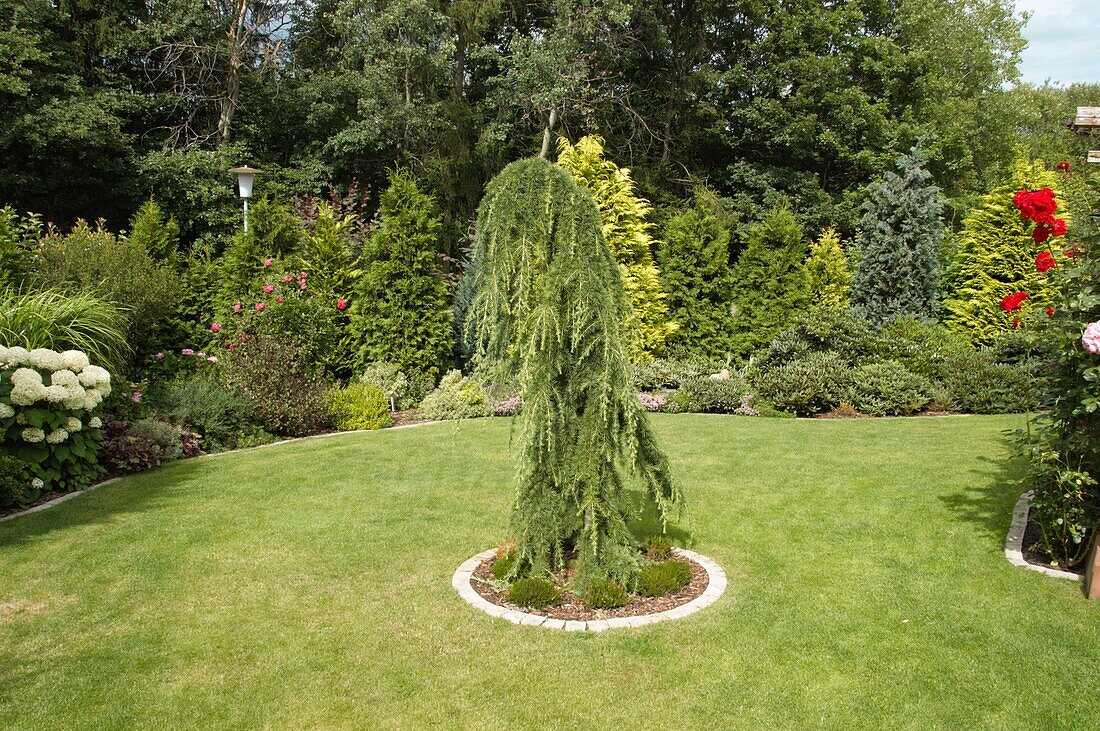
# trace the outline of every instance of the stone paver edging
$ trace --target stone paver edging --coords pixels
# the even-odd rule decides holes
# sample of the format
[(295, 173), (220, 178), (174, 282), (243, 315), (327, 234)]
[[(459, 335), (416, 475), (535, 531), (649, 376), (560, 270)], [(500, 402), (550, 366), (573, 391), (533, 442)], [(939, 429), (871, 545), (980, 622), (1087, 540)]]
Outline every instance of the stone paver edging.
[[(313, 440), (360, 433), (374, 433), (419, 427), (431, 424), (445, 423), (441, 421), (424, 421), (381, 429), (369, 430), (356, 430), (331, 432), (303, 437), (285, 439), (266, 444), (214, 453), (204, 454), (189, 458), (188, 461), (215, 458), (237, 453), (269, 448), (309, 440)], [(106, 480), (92, 485), (84, 489), (65, 494), (59, 497), (24, 510), (0, 517), (0, 523), (45, 510), (99, 488), (116, 483), (124, 478), (133, 475), (125, 475)]]
[(645, 626), (657, 622), (685, 617), (713, 604), (722, 596), (727, 586), (727, 578), (720, 566), (710, 559), (690, 550), (673, 548), (675, 554), (700, 564), (708, 575), (708, 585), (701, 595), (682, 605), (657, 613), (636, 616), (584, 621), (562, 620), (510, 609), (491, 602), (478, 594), (471, 584), (473, 573), (482, 562), (496, 553), (495, 548), (484, 551), (473, 556), (459, 566), (452, 578), (452, 585), (467, 603), (493, 617), (499, 617), (518, 625), (537, 626), (568, 631), (601, 632), (610, 629)]
[(1007, 559), (1012, 565), (1035, 571), (1056, 578), (1061, 578), (1081, 581), (1082, 577), (1078, 574), (1030, 563), (1024, 558), (1022, 550), (1024, 537), (1027, 525), (1030, 502), (1034, 493), (1030, 490), (1020, 495), (1015, 507), (1012, 522), (1006, 540), (1004, 552)]

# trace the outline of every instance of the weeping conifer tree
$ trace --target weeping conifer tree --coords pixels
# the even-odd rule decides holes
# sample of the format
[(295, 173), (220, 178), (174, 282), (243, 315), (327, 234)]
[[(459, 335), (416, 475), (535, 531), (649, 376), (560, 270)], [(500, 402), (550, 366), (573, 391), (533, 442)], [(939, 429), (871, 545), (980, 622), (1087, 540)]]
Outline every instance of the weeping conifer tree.
[(511, 520), (518, 553), (513, 575), (539, 574), (562, 566), (568, 549), (578, 550), (576, 587), (583, 595), (586, 582), (610, 576), (626, 584), (639, 566), (639, 555), (627, 523), (626, 477), (632, 473), (640, 478), (663, 519), (682, 501), (633, 388), (620, 324), (628, 303), (617, 264), (603, 239), (600, 214), (590, 195), (576, 184), (565, 170), (538, 158), (512, 163), (490, 182), (478, 213), (478, 234), (470, 318), (481, 361), (490, 368), (517, 378), (523, 400), (518, 493)]

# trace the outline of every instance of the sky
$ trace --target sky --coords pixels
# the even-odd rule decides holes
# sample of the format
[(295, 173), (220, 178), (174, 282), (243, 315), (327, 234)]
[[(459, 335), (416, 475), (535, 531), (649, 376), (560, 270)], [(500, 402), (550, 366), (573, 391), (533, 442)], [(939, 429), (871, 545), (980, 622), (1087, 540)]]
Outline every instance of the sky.
[(1016, 0), (1017, 10), (1031, 12), (1032, 16), (1023, 33), (1030, 45), (1023, 54), (1020, 69), (1022, 81), (1040, 83), (1048, 79), (1066, 85), (1076, 82), (1100, 82), (1100, 0)]

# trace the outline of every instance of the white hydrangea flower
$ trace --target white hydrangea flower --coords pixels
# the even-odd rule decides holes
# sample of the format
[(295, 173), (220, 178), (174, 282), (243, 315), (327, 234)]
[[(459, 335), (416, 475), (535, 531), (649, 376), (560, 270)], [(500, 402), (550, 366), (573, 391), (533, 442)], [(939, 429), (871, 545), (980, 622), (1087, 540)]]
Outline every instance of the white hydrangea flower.
[(0, 345), (0, 364), (3, 364), (7, 362), (9, 357), (9, 349), (5, 346)]
[(22, 425), (27, 424), (25, 415), (23, 413), (19, 413), (16, 417), (16, 423)]
[(51, 444), (59, 444), (65, 441), (69, 435), (68, 431), (64, 429), (58, 429), (53, 431), (46, 437), (46, 441)]
[(74, 350), (71, 350), (61, 353), (61, 358), (63, 367), (75, 372), (79, 372), (87, 368), (90, 362), (86, 354), (80, 351)]
[(72, 390), (62, 403), (66, 409), (75, 410), (82, 410), (84, 407), (87, 392), (81, 387), (78, 391)]
[(97, 407), (101, 402), (103, 398), (99, 391), (92, 389), (87, 391), (81, 408), (86, 411), (90, 411)]
[(60, 403), (66, 400), (69, 395), (69, 391), (65, 386), (51, 385), (43, 389), (44, 398), (51, 403)]
[(15, 411), (12, 407), (7, 404), (0, 402), (0, 419), (9, 418), (15, 415)]
[(29, 352), (29, 358), (30, 364), (44, 370), (54, 371), (62, 369), (62, 359), (60, 354), (55, 351), (44, 348), (37, 348)]
[(10, 396), (12, 403), (16, 405), (30, 405), (46, 397), (46, 390), (42, 382), (41, 376), (37, 371), (27, 368), (20, 368), (15, 370), (11, 377), (12, 389)]
[(33, 488), (37, 490), (41, 490), (44, 486), (43, 479), (34, 477), (31, 482)]
[(69, 417), (66, 423), (65, 429), (69, 432), (73, 433), (81, 431), (83, 427), (82, 423), (79, 418), (73, 417)]
[(28, 362), (29, 354), (27, 350), (19, 346), (14, 346), (7, 349), (6, 360), (9, 365), (19, 365)]
[(89, 427), (97, 429), (102, 428), (103, 424), (102, 420), (98, 417), (93, 417), (89, 422)]
[(51, 376), (51, 384), (68, 387), (73, 386), (79, 386), (79, 380), (76, 373), (67, 369), (62, 369), (54, 372)]
[(46, 438), (43, 429), (30, 427), (22, 430), (21, 435), (23, 441), (30, 443), (37, 443), (42, 441)]
[(93, 365), (89, 365), (82, 370), (79, 376), (80, 383), (87, 387), (98, 388), (106, 386), (109, 393), (110, 375), (106, 369)]

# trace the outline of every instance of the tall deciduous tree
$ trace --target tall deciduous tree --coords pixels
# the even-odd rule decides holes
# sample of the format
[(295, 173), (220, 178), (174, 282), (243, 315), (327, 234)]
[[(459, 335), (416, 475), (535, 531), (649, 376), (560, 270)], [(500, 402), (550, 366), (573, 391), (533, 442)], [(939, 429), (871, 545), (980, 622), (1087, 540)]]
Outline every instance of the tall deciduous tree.
[(452, 351), (452, 313), (448, 300), (448, 287), (439, 270), (438, 248), (441, 223), (434, 200), (419, 188), (411, 177), (399, 172), (391, 176), (390, 186), (380, 199), (381, 226), (369, 240), (363, 254), (364, 275), (353, 307), (351, 328), (360, 340), (360, 364), (381, 361), (397, 364), (407, 372), (423, 372), (433, 376), (441, 375)]
[(666, 517), (681, 498), (633, 388), (620, 323), (628, 305), (619, 270), (603, 238), (601, 216), (591, 197), (561, 168), (536, 158), (511, 164), (491, 182), (480, 209), (472, 312), (482, 355), (498, 368), (517, 375), (523, 402), (519, 489), (512, 520), (518, 553), (515, 574), (538, 573), (562, 566), (569, 548), (579, 551), (577, 586), (583, 595), (586, 582), (610, 576), (623, 581), (638, 569), (639, 554), (626, 523), (628, 505), (623, 476), (629, 470), (641, 476), (661, 515)]
[(560, 137), (558, 164), (568, 170), (572, 177), (591, 194), (600, 211), (605, 239), (620, 267), (624, 286), (631, 304), (624, 327), (628, 342), (628, 353), (637, 360), (649, 360), (662, 352), (668, 336), (676, 330), (676, 325), (668, 318), (668, 307), (652, 252), (651, 224), (647, 219), (652, 210), (648, 201), (637, 195), (629, 169), (621, 168), (606, 158), (602, 138), (592, 135), (581, 138), (575, 145)]
[(730, 230), (721, 214), (719, 201), (712, 193), (702, 190), (697, 192), (693, 206), (670, 217), (664, 227), (658, 251), (662, 287), (667, 294), (671, 317), (680, 326), (668, 339), (667, 346), (670, 355), (681, 357), (697, 355), (713, 359), (726, 358), (732, 348), (730, 338), (732, 323), (730, 308), (733, 303), (733, 279), (729, 261)]
[(940, 190), (932, 181), (931, 175), (925, 167), (925, 152), (915, 147), (911, 153), (897, 159), (897, 172), (890, 172), (870, 187), (858, 240), (861, 256), (852, 279), (851, 304), (873, 324), (880, 325), (898, 316), (933, 317), (938, 307), (939, 281), (944, 232), (942, 219), (943, 200)]
[(779, 206), (766, 213), (762, 220), (749, 229), (747, 247), (738, 260), (733, 272), (735, 292), (734, 347), (738, 355), (747, 358), (765, 345), (788, 324), (796, 314), (806, 306), (808, 298), (804, 265), (808, 250), (798, 220), (787, 206)]

